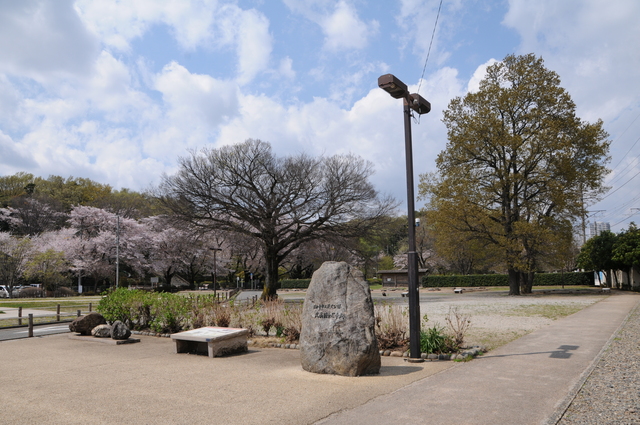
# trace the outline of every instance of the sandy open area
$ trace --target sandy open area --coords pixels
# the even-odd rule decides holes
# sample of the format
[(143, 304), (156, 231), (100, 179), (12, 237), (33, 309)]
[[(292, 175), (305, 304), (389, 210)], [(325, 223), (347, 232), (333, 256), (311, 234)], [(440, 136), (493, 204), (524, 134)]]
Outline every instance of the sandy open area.
[(442, 292), (427, 296), (427, 302), (421, 302), (421, 316), (427, 315), (428, 319), (427, 326), (447, 326), (446, 319), (450, 310), (457, 310), (460, 315), (468, 317), (471, 323), (466, 340), (467, 344), (477, 344), (484, 345), (489, 349), (496, 348), (551, 323), (557, 319), (577, 312), (609, 296), (596, 291), (589, 293), (572, 294), (568, 293), (552, 295), (548, 294), (535, 294), (520, 296), (509, 296), (504, 292), (477, 291), (454, 295), (451, 289)]

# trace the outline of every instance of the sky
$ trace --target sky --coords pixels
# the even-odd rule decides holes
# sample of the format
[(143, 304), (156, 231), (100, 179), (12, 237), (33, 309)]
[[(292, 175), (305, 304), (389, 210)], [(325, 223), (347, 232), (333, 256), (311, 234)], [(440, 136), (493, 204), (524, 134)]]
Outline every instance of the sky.
[(533, 53), (543, 58), (547, 68), (557, 72), (576, 105), (577, 116), (592, 123), (601, 118), (612, 142), (610, 170), (606, 183), (611, 188), (603, 200), (589, 207), (589, 221), (609, 221), (613, 232), (623, 231), (634, 220), (640, 223), (640, 2), (634, 0), (387, 0), (121, 0), (0, 0), (0, 176), (23, 171), (39, 176), (84, 177), (120, 189), (145, 190), (159, 183), (162, 174), (176, 172), (178, 159), (197, 149), (240, 143), (249, 138), (270, 142), (277, 156), (305, 153), (313, 155), (356, 154), (373, 163), (376, 171), (371, 180), (379, 192), (396, 197), (406, 209), (406, 185), (402, 104), (377, 87), (377, 77), (391, 72), (430, 102), (433, 110), (412, 123), (415, 186), (421, 174), (435, 170), (435, 158), (446, 146), (446, 129), (441, 120), (450, 100), (477, 88), (487, 66), (511, 54)]

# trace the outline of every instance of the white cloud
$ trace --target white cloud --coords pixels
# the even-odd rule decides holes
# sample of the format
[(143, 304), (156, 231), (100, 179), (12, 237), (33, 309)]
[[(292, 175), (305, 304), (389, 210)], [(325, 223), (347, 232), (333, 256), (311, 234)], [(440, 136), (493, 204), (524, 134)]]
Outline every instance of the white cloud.
[(286, 57), (280, 61), (280, 65), (278, 69), (278, 73), (286, 78), (290, 79), (294, 79), (296, 75), (296, 73), (294, 69), (293, 68), (293, 62), (291, 58), (287, 56), (288, 57)]
[(486, 62), (478, 67), (475, 71), (468, 83), (467, 88), (468, 92), (478, 92), (479, 88), (480, 81), (485, 78), (486, 74), (487, 67), (492, 65), (499, 61), (495, 59), (491, 58)]
[(269, 63), (272, 47), (272, 39), (269, 33), (269, 21), (261, 14), (254, 10), (251, 10), (242, 12), (237, 26), (238, 62), (238, 83), (243, 84), (247, 83), (255, 78), (257, 74), (266, 69)]
[(330, 51), (336, 51), (352, 49), (360, 49), (366, 46), (371, 35), (377, 32), (379, 26), (377, 22), (373, 21), (367, 24), (359, 18), (355, 9), (344, 1), (339, 1), (336, 5), (333, 13), (322, 18), (319, 23), (325, 35), (325, 48)]
[(162, 93), (165, 112), (165, 116), (160, 126), (156, 136), (145, 142), (146, 150), (149, 154), (166, 156), (175, 154), (176, 147), (196, 146), (205, 144), (214, 133), (219, 125), (235, 116), (238, 112), (237, 85), (231, 81), (224, 81), (215, 79), (207, 75), (193, 74), (176, 62), (171, 62), (156, 76), (155, 89)]
[(5, 175), (29, 169), (36, 165), (35, 161), (30, 157), (29, 152), (24, 150), (19, 144), (14, 142), (9, 136), (0, 131), (0, 162)]
[[(401, 51), (410, 46), (411, 51), (421, 63), (426, 57), (431, 43), (431, 34), (436, 21), (440, 0), (401, 0), (400, 12), (395, 21), (401, 29), (402, 46)], [(440, 64), (444, 63), (450, 54), (440, 46), (444, 37), (446, 41), (446, 36), (453, 32), (452, 27), (459, 23), (453, 18), (460, 13), (456, 12), (462, 7), (461, 0), (455, 0), (443, 3), (444, 7), (438, 21), (438, 26), (431, 46), (430, 61)]]
[(215, 1), (185, 0), (167, 0), (160, 2), (152, 0), (128, 1), (105, 1), (79, 0), (77, 4), (78, 10), (87, 26), (98, 35), (105, 45), (116, 51), (130, 52), (132, 39), (143, 37), (153, 25), (168, 25), (179, 46), (186, 51), (193, 51), (197, 49), (214, 50), (234, 48), (237, 55), (238, 83), (245, 84), (252, 80), (261, 72), (268, 68), (272, 47), (272, 39), (269, 33), (269, 21), (262, 13), (254, 9), (244, 10), (232, 3)]
[(367, 46), (370, 38), (379, 31), (379, 23), (375, 20), (366, 23), (359, 17), (356, 8), (345, 0), (334, 1), (318, 0), (284, 0), (285, 4), (294, 12), (319, 25), (324, 35), (324, 49), (330, 52), (336, 52), (363, 48)]
[(191, 50), (212, 39), (212, 24), (214, 20), (214, 13), (219, 3), (193, 0), (166, 0), (162, 1), (148, 0), (125, 1), (115, 0), (105, 0), (101, 1), (89, 0), (78, 0), (75, 6), (88, 28), (98, 35), (105, 45), (113, 49), (129, 52), (131, 40), (142, 36), (152, 25), (161, 23), (172, 27), (177, 41), (181, 47), (187, 50)]
[[(216, 145), (236, 144), (250, 138), (257, 138), (270, 142), (278, 155), (283, 155), (304, 152), (314, 155), (331, 155), (337, 153), (354, 153), (374, 163), (377, 172), (371, 179), (381, 192), (393, 194), (399, 200), (403, 201), (406, 195), (403, 121), (402, 114), (402, 102), (392, 98), (382, 90), (374, 88), (346, 110), (341, 103), (324, 98), (314, 98), (311, 102), (298, 104), (286, 107), (271, 98), (264, 96), (240, 95), (240, 114), (222, 126)], [(450, 68), (444, 68), (422, 83), (421, 91), (432, 104), (432, 111), (413, 124), (414, 168), (416, 185), (419, 174), (432, 170), (436, 156), (446, 146), (446, 130), (441, 121), (443, 111), (452, 97), (463, 95), (465, 88), (464, 83), (458, 80), (457, 70)], [(408, 87), (413, 91), (417, 91), (417, 84)]]
[(3, 2), (0, 18), (0, 71), (23, 77), (32, 78), (41, 83), (45, 83), (60, 76), (79, 75), (89, 72), (98, 49), (97, 40), (87, 32), (72, 6), (72, 0), (62, 0), (54, 2), (39, 0), (22, 0), (18, 2)]
[(546, 66), (559, 74), (565, 87), (577, 103), (579, 115), (591, 121), (601, 116), (606, 121), (614, 119), (618, 112), (638, 102), (639, 96), (638, 91), (627, 88), (637, 86), (640, 57), (635, 48), (640, 37), (640, 27), (637, 23), (637, 18), (640, 14), (640, 3), (632, 1), (624, 2), (609, 2), (603, 8), (603, 2), (596, 0), (568, 0), (560, 2), (552, 0), (542, 0), (535, 2), (523, 0), (509, 0), (509, 11), (504, 19), (504, 24), (518, 31), (523, 39), (519, 49), (522, 54), (532, 52), (545, 59)]

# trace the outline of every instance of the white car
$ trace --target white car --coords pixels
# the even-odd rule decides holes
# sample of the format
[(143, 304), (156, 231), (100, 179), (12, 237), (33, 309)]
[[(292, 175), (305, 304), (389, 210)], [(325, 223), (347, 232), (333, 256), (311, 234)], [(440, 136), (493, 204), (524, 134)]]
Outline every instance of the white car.
[(9, 293), (9, 289), (8, 287), (4, 285), (0, 285), (0, 298), (9, 298), (10, 294)]

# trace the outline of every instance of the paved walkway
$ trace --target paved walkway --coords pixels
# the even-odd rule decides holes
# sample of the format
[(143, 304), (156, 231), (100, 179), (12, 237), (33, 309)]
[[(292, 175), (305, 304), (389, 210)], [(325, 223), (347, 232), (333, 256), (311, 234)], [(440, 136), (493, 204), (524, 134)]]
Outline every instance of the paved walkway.
[(403, 424), (411, 423), (448, 424), (555, 424), (592, 369), (599, 355), (640, 298), (637, 294), (618, 293), (575, 314), (562, 319), (476, 359), (414, 383), (393, 393), (376, 398), (357, 408), (336, 413), (318, 424)]
[(380, 375), (355, 378), (313, 374), (301, 370), (298, 350), (250, 348), (247, 354), (218, 358), (173, 353), (173, 342), (167, 338), (141, 337), (142, 343), (117, 346), (96, 342), (70, 340), (67, 334), (0, 342), (0, 352), (9, 365), (0, 372), (0, 423), (97, 424), (129, 423), (144, 424), (368, 424), (553, 424), (583, 382), (603, 349), (640, 299), (638, 294), (616, 293), (606, 299), (467, 363), (441, 362), (407, 363), (401, 358), (384, 357)]

